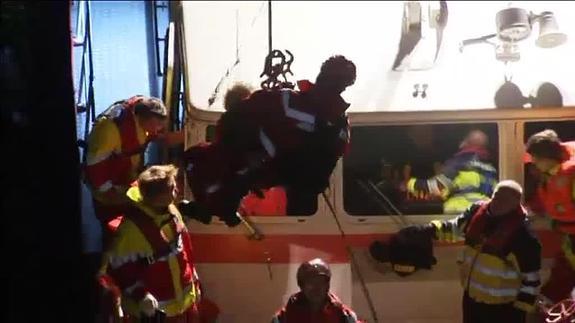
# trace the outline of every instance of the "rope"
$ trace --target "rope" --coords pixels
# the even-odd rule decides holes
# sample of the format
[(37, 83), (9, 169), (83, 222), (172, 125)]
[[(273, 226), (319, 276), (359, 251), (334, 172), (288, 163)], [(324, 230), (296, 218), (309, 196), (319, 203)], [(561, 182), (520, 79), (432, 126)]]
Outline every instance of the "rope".
[(342, 238), (346, 247), (346, 251), (347, 251), (350, 257), (353, 269), (357, 274), (359, 280), (364, 294), (367, 300), (370, 311), (375, 323), (378, 323), (377, 313), (371, 297), (367, 288), (362, 274), (361, 273), (360, 268), (352, 251), (350, 247), (345, 240), (345, 233), (339, 220), (335, 209), (329, 200), (324, 192), (321, 193), (323, 197), (330, 210), (333, 217), (334, 218), (340, 232)]

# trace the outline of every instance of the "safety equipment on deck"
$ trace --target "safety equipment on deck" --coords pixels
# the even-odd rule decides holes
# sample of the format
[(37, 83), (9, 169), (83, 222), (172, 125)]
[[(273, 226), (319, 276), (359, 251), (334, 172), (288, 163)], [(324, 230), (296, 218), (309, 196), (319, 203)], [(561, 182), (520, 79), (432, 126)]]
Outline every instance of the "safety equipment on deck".
[(369, 250), (372, 257), (379, 262), (388, 263), (392, 263), (392, 268), (399, 276), (406, 276), (412, 274), (418, 269), (431, 269), (437, 262), (433, 254), (433, 236), (436, 229), (431, 225), (413, 225), (402, 229), (398, 232), (392, 235), (388, 241), (374, 241), (370, 246)]

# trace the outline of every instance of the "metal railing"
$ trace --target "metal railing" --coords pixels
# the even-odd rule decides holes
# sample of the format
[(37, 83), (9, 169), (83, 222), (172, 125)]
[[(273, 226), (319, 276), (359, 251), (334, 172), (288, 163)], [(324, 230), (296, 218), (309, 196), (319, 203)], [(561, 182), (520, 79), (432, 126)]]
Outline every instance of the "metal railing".
[(93, 61), (92, 42), (91, 7), (90, 1), (76, 1), (77, 6), (76, 17), (76, 33), (72, 36), (74, 51), (81, 51), (80, 70), (78, 78), (75, 82), (75, 98), (76, 112), (79, 114), (85, 114), (84, 122), (83, 137), (77, 141), (79, 146), (83, 148), (82, 161), (84, 163), (86, 159), (86, 140), (92, 123), (95, 119), (95, 112), (94, 91), (93, 87), (94, 75)]

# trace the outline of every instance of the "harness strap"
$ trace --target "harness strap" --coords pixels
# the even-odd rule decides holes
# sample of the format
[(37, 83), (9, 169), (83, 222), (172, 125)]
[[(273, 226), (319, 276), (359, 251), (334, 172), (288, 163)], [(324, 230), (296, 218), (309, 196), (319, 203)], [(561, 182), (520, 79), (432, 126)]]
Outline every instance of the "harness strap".
[(163, 235), (159, 227), (155, 223), (153, 219), (139, 210), (130, 210), (125, 213), (127, 217), (134, 222), (134, 223), (144, 235), (150, 244), (153, 250), (153, 254), (139, 260), (146, 265), (151, 265), (161, 258), (167, 256), (177, 249), (182, 230), (178, 229), (177, 221), (177, 217), (173, 216), (169, 221), (172, 229), (176, 234), (174, 241), (168, 241)]

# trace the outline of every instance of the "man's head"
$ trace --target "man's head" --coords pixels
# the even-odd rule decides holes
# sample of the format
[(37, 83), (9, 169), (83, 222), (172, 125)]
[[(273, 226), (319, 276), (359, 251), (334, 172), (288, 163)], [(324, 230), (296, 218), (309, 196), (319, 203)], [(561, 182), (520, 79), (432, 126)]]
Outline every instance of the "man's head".
[(155, 134), (163, 130), (166, 124), (167, 116), (167, 109), (160, 99), (153, 97), (143, 97), (138, 98), (134, 104), (134, 112), (141, 127), (147, 132), (151, 134)]
[(564, 157), (564, 151), (561, 145), (561, 141), (556, 132), (550, 129), (546, 129), (531, 136), (528, 140), (526, 146), (526, 150), (531, 156), (532, 161), (539, 170), (543, 172), (547, 172), (560, 163)]
[(150, 167), (140, 174), (137, 181), (139, 189), (142, 195), (144, 203), (155, 208), (164, 208), (171, 204), (175, 199), (177, 195), (176, 178), (178, 171), (176, 167), (172, 165), (155, 165)]
[(461, 149), (473, 147), (479, 148), (483, 148), (487, 147), (488, 143), (489, 142), (488, 137), (483, 131), (475, 129), (475, 130), (470, 131), (465, 138), (464, 138), (459, 147)]
[(321, 259), (317, 258), (301, 264), (297, 272), (297, 279), (298, 285), (308, 301), (317, 305), (323, 303), (327, 298), (330, 287), (331, 272), (327, 263)]
[(341, 55), (335, 55), (326, 60), (322, 65), (319, 73), (316, 79), (316, 86), (322, 89), (339, 94), (343, 92), (347, 87), (353, 85), (356, 79), (356, 67), (354, 63)]
[(226, 92), (224, 99), (224, 108), (226, 111), (241, 101), (249, 97), (253, 91), (253, 89), (250, 85), (243, 83), (237, 83)]
[(496, 216), (506, 215), (515, 210), (520, 206), (521, 200), (523, 194), (523, 190), (520, 184), (512, 180), (503, 180), (498, 183), (495, 188), (492, 197), (489, 208), (491, 213)]

